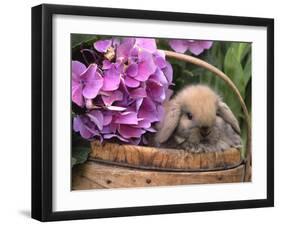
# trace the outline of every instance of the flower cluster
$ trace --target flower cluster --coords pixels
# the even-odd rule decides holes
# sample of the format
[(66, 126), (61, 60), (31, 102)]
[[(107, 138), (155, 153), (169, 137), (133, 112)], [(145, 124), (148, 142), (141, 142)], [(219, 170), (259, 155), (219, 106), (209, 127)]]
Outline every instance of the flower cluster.
[(163, 115), (163, 103), (169, 96), (171, 91), (169, 88), (172, 82), (173, 71), (171, 65), (165, 59), (165, 54), (161, 51), (157, 50), (155, 39), (135, 38), (129, 38), (117, 39), (112, 39), (95, 41), (93, 48), (89, 51), (95, 56), (93, 62), (86, 65), (79, 61), (72, 61), (72, 101), (83, 110), (83, 114), (77, 114), (74, 118), (73, 125), (74, 131), (79, 132), (83, 138), (88, 139), (99, 138), (100, 140), (116, 138), (122, 141), (130, 143), (137, 144), (141, 141), (142, 135), (148, 131), (155, 132), (153, 128), (153, 123), (160, 121)]
[(189, 50), (192, 54), (197, 55), (199, 55), (206, 49), (212, 48), (211, 47), (213, 43), (212, 41), (194, 40), (170, 40), (169, 43), (170, 47), (175, 51), (180, 53), (184, 53)]

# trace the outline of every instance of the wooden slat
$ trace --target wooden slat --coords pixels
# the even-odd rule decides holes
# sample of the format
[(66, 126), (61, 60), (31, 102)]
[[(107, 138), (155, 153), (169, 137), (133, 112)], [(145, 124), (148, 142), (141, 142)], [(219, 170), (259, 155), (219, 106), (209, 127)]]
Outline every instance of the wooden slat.
[(232, 169), (216, 171), (204, 172), (173, 172), (157, 171), (133, 169), (124, 167), (113, 166), (105, 164), (93, 162), (94, 161), (87, 161), (87, 162), (73, 169), (73, 175), (72, 188), (73, 190), (90, 189), (115, 188), (143, 187), (154, 186), (162, 186), (179, 185), (196, 184), (225, 183), (242, 182), (244, 177), (244, 164)]
[(222, 151), (202, 153), (193, 153), (182, 150), (174, 149), (169, 149), (149, 147), (130, 145), (123, 145), (112, 143), (100, 143), (96, 141), (91, 143), (92, 147), (92, 150), (89, 157), (92, 159), (100, 160), (126, 165), (142, 168), (149, 168), (153, 169), (157, 168), (166, 169), (180, 169), (193, 171), (194, 170), (214, 170), (229, 168), (239, 165), (242, 162), (240, 150), (234, 148)]

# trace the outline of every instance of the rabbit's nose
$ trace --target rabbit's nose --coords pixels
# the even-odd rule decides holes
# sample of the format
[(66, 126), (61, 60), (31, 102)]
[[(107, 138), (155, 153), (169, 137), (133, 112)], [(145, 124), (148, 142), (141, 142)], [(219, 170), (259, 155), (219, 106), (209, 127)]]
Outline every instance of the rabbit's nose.
[(200, 126), (200, 133), (202, 137), (205, 137), (209, 135), (210, 133), (210, 127), (206, 126), (202, 126), (201, 128)]

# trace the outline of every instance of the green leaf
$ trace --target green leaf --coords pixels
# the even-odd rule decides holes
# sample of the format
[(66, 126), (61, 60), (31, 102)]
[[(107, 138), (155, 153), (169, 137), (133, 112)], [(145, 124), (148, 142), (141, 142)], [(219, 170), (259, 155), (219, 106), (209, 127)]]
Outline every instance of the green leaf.
[(233, 49), (234, 53), (237, 58), (238, 62), (240, 62), (241, 63), (244, 59), (247, 54), (248, 54), (251, 49), (251, 44), (249, 43), (244, 43), (240, 42), (242, 43), (232, 43), (230, 47), (231, 48)]
[(184, 76), (189, 76), (193, 77), (196, 76), (193, 72), (186, 69), (184, 70), (183, 71)]
[(208, 52), (207, 50), (206, 61), (210, 63), (219, 69), (222, 70), (223, 66), (224, 59), (224, 55), (222, 49), (222, 44), (219, 42), (215, 42), (211, 49)]
[(249, 80), (250, 80), (252, 72), (252, 58), (250, 53), (247, 58), (247, 59), (244, 69), (244, 74), (245, 84), (247, 85)]
[(72, 167), (76, 164), (77, 160), (73, 157), (71, 159), (71, 163)]
[(95, 35), (79, 34), (72, 34), (71, 37), (71, 44), (72, 48), (76, 46), (77, 46), (83, 42), (88, 42), (86, 41), (93, 40), (93, 41), (98, 37)]
[[(72, 152), (72, 160), (73, 158), (75, 159), (75, 163), (74, 164), (79, 164), (83, 163), (87, 160), (89, 152), (90, 152), (90, 148), (86, 147), (73, 147)], [(73, 159), (72, 162), (73, 163)]]
[(224, 64), (224, 72), (227, 74), (237, 87), (242, 97), (244, 97), (245, 91), (245, 84), (244, 73), (243, 69), (239, 60), (239, 56), (237, 54), (237, 48), (240, 48), (231, 46), (227, 52), (225, 57)]

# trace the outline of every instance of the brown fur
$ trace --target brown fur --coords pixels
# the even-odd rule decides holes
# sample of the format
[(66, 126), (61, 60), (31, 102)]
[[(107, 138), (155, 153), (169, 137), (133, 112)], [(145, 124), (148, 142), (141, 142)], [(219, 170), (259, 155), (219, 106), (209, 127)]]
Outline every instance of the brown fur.
[(192, 85), (194, 86), (189, 86), (181, 91), (178, 95), (175, 96), (174, 101), (180, 105), (183, 109), (182, 110), (187, 112), (187, 111), (191, 112), (196, 121), (197, 118), (199, 124), (202, 124), (199, 126), (210, 126), (214, 123), (216, 115), (218, 98), (217, 94), (212, 90), (208, 87), (203, 85)]
[[(213, 90), (206, 86), (202, 85), (193, 85), (185, 88), (181, 91), (171, 100), (165, 105), (165, 115), (163, 120), (158, 127), (159, 129), (155, 137), (155, 142), (164, 147), (177, 148), (183, 148), (192, 151), (209, 151), (222, 150), (231, 147), (241, 147), (241, 140), (239, 134), (240, 130), (239, 125), (237, 120), (229, 108)], [(190, 119), (189, 115), (193, 115)]]

